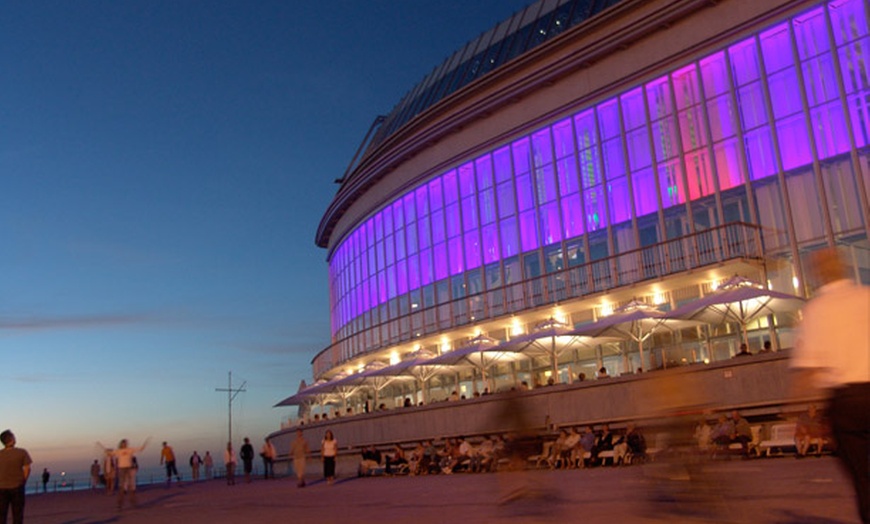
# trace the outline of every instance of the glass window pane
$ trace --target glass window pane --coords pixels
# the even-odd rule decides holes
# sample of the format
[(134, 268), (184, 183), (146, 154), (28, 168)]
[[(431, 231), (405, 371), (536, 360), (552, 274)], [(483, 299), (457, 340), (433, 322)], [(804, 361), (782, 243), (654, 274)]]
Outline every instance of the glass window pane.
[(627, 133), (626, 139), (629, 158), (629, 165), (632, 170), (645, 168), (651, 165), (651, 157), (649, 137), (646, 127), (642, 127)]
[(462, 211), (463, 231), (471, 231), (477, 229), (478, 223), (477, 219), (476, 200), (473, 195), (472, 197), (463, 198), (462, 203)]
[(652, 129), (656, 158), (659, 161), (665, 160), (676, 157), (679, 153), (679, 149), (676, 134), (676, 126), (671, 118), (665, 118), (652, 123)]
[(758, 60), (754, 38), (749, 38), (730, 47), (728, 51), (732, 69), (732, 74), (735, 82), (739, 85), (744, 85), (759, 78)]
[(606, 141), (602, 144), (602, 153), (604, 158), (605, 168), (605, 175), (607, 179), (617, 178), (625, 174), (625, 170), (623, 154), (623, 143), (621, 139), (617, 138)]
[(541, 241), (541, 245), (549, 245), (553, 243), (561, 241), (562, 237), (559, 209), (556, 202), (551, 202), (540, 207)]
[(427, 249), (421, 251), (419, 259), (420, 265), (420, 281), (423, 286), (430, 284), (434, 281), (434, 270), (432, 264), (432, 255), (431, 250)]
[(611, 138), (620, 134), (620, 128), (618, 108), (616, 99), (612, 99), (602, 103), (597, 106), (598, 120), (602, 139), (606, 139)]
[(467, 197), (475, 194), (475, 183), (474, 181), (475, 175), (472, 161), (465, 164), (459, 167), (458, 171), (459, 175), (459, 181), (460, 197)]
[(436, 178), (428, 184), (430, 204), (430, 209), (432, 210), (443, 209), (442, 179), (441, 178)]
[(674, 87), (674, 93), (676, 100), (678, 110), (686, 108), (696, 104), (701, 100), (698, 91), (697, 72), (694, 64), (692, 64), (676, 71), (672, 75), (672, 79)]
[(415, 192), (416, 202), (417, 217), (420, 218), (425, 216), (429, 214), (428, 190), (426, 186), (418, 187)]
[(594, 146), (597, 142), (597, 135), (594, 110), (590, 109), (576, 116), (574, 120), (578, 149), (584, 149)]
[(504, 218), (515, 214), (515, 207), (514, 190), (512, 182), (501, 183), (497, 188), (498, 208), (500, 218)]
[(724, 52), (719, 52), (701, 60), (700, 65), (705, 95), (708, 99), (728, 92), (730, 86), (725, 59)]
[(775, 174), (776, 170), (776, 166), (773, 153), (771, 136), (768, 127), (765, 126), (759, 129), (746, 133), (744, 139), (744, 146), (751, 177), (752, 180), (757, 180)]
[(683, 187), (682, 174), (679, 161), (676, 160), (665, 163), (659, 165), (659, 183), (661, 190), (661, 195), (662, 205), (664, 209), (685, 202), (685, 196)]
[(842, 0), (829, 3), (831, 20), (834, 29), (835, 39), (838, 46), (842, 44), (868, 35), (868, 14), (863, 0)]
[(734, 125), (734, 113), (730, 95), (722, 95), (710, 101), (707, 106), (709, 123), (713, 139), (715, 141), (734, 136), (735, 132)]
[(607, 186), (610, 199), (610, 208), (611, 224), (617, 224), (622, 222), (631, 218), (631, 202), (628, 188), (627, 177), (621, 177), (617, 179), (609, 181)]
[(442, 242), (446, 239), (446, 229), (444, 219), (444, 210), (433, 211), (431, 216), (432, 232), (433, 243)]
[(535, 209), (520, 213), (520, 233), (523, 252), (535, 249), (539, 246), (537, 227), (537, 214)]
[(422, 271), (420, 270), (419, 257), (418, 255), (413, 255), (408, 257), (408, 282), (409, 290), (419, 289), (421, 282)]
[(643, 96), (643, 91), (640, 87), (623, 94), (620, 98), (622, 105), (622, 112), (625, 129), (630, 130), (643, 126), (646, 120)]
[(812, 170), (809, 170), (787, 176), (786, 181), (792, 208), (800, 211), (792, 213), (796, 236), (799, 242), (819, 239), (824, 236), (824, 221), (822, 217), (821, 205)]
[(534, 190), (532, 183), (531, 176), (528, 174), (525, 174), (516, 176), (516, 184), (518, 207), (521, 212), (531, 208), (534, 206)]
[(419, 246), (417, 238), (417, 230), (415, 221), (408, 223), (405, 231), (406, 233), (406, 241), (407, 249), (409, 254), (417, 253), (419, 249)]
[(445, 203), (446, 204), (457, 202), (459, 197), (458, 192), (458, 188), (457, 175), (455, 170), (451, 170), (442, 176), (443, 191), (443, 195)]
[(783, 23), (761, 33), (760, 37), (762, 53), (766, 71), (768, 75), (788, 67), (793, 67), (794, 61), (790, 43), (788, 23)]
[(537, 185), (537, 194), (538, 202), (541, 203), (549, 202), (555, 200), (557, 195), (554, 169), (553, 164), (549, 164), (535, 169), (535, 174)]
[(723, 191), (743, 184), (744, 178), (742, 165), (740, 158), (736, 139), (730, 139), (714, 146), (714, 153), (716, 160), (716, 167), (719, 180), (720, 190)]
[(796, 89), (798, 82), (796, 71), (794, 67), (790, 67), (778, 72), (770, 75), (768, 79), (774, 115), (777, 119), (794, 114), (802, 110), (802, 103), (799, 89)]
[(481, 220), (481, 224), (488, 224), (494, 222), (496, 218), (495, 199), (495, 193), (493, 189), (487, 189), (479, 193), (479, 205)]
[(503, 147), (503, 148), (496, 150), (493, 154), (494, 169), (496, 182), (504, 182), (510, 180), (512, 176), (512, 172), (510, 154), (510, 150), (508, 146)]
[[(462, 237), (456, 237), (448, 241), (449, 267), (449, 274), (454, 275), (461, 274), (464, 270), (463, 243)], [(438, 249), (441, 244), (436, 246), (436, 254)]]
[(648, 168), (643, 170), (632, 173), (632, 189), (634, 194), (634, 198), (636, 211), (638, 217), (656, 212), (658, 207), (655, 180), (652, 169)]
[(493, 185), (491, 155), (486, 154), (475, 160), (475, 166), (477, 177), (477, 186), (479, 191), (492, 187)]
[(795, 38), (797, 43), (800, 58), (803, 60), (829, 50), (827, 31), (825, 22), (824, 9), (820, 7), (796, 17), (794, 23)]
[(597, 151), (594, 147), (582, 150), (578, 154), (578, 158), (580, 174), (580, 178), (582, 187), (587, 188), (601, 183), (601, 171)]
[(686, 155), (686, 175), (689, 191), (689, 199), (694, 200), (714, 193), (715, 189), (713, 178), (705, 148), (695, 153)]
[(524, 138), (516, 141), (512, 144), (512, 148), (514, 165), (514, 171), (516, 175), (527, 173), (530, 171), (530, 163), (529, 138)]
[(552, 131), (553, 129), (554, 142), (556, 154), (556, 158), (560, 159), (572, 154), (574, 151), (574, 139), (571, 119), (565, 119), (553, 125)]
[(396, 291), (398, 291), (399, 295), (403, 295), (408, 292), (408, 262), (404, 260), (400, 260), (396, 265)]
[(433, 257), (433, 263), (435, 274), (435, 279), (436, 281), (444, 279), (448, 276), (448, 271), (447, 248), (445, 243), (435, 245), (432, 251)]
[(534, 160), (534, 166), (540, 166), (552, 163), (552, 146), (549, 127), (546, 127), (542, 130), (537, 132), (532, 135), (532, 141)]
[(777, 134), (782, 158), (783, 168), (786, 171), (811, 163), (812, 159), (805, 119), (803, 114), (800, 114), (781, 120), (777, 122)]
[(818, 153), (820, 159), (825, 159), (848, 151), (850, 146), (843, 109), (840, 103), (836, 101), (816, 108), (811, 111), (811, 115)]
[(452, 203), (446, 207), (444, 218), (446, 223), (447, 236), (451, 238), (457, 236), (461, 233), (460, 220), (460, 208), (458, 203)]
[(517, 223), (515, 217), (510, 217), (500, 221), (501, 239), (502, 256), (506, 258), (513, 256), (519, 253)]
[(498, 233), (499, 234), (498, 228), (496, 224), (492, 224), (483, 227), (482, 231), (483, 251), (484, 263), (488, 264), (499, 260), (500, 258)]
[(569, 238), (576, 237), (584, 233), (584, 223), (579, 193), (563, 197), (561, 202), (562, 210), (562, 215), (564, 230), (564, 237)]
[(431, 238), (430, 233), (429, 220), (423, 219), (417, 222), (418, 228), (417, 226), (418, 239), (417, 239), (421, 249), (429, 247), (431, 244)]
[(604, 196), (602, 186), (598, 186), (584, 190), (584, 201), (586, 217), (586, 227), (587, 231), (594, 231), (606, 226), (605, 218), (604, 214), (605, 208), (603, 200)]
[(683, 147), (684, 151), (690, 151), (705, 146), (707, 142), (706, 137), (706, 131), (703, 124), (703, 114), (701, 106), (695, 106), (679, 113), (679, 122)]
[(466, 270), (471, 270), (481, 266), (482, 261), (481, 256), (480, 236), (478, 230), (467, 232), (464, 236)]
[(667, 75), (647, 83), (646, 88), (650, 115), (653, 120), (672, 114), (673, 109), (671, 103), (670, 88)]
[(575, 193), (579, 190), (579, 181), (574, 157), (570, 156), (557, 162), (557, 168), (559, 184), (560, 194), (564, 196), (565, 195)]
[(803, 74), (808, 100), (810, 106), (815, 106), (821, 103), (837, 99), (838, 95), (838, 87), (832, 58), (830, 53), (826, 53), (818, 57), (810, 60), (803, 64)]

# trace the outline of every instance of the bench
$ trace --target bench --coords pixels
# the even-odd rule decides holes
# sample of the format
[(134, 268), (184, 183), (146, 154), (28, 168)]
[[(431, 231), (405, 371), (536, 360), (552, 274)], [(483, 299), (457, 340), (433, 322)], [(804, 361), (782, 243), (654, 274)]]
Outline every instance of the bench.
[(780, 423), (770, 426), (770, 438), (760, 442), (758, 446), (758, 454), (764, 453), (768, 458), (774, 450), (778, 451), (782, 453), (783, 449), (791, 448), (796, 450), (795, 437), (796, 423)]

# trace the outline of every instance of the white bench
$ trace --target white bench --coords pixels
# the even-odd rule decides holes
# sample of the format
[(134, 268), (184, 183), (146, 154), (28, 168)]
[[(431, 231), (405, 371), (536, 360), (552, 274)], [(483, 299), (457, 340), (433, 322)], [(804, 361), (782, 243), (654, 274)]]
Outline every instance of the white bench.
[[(748, 449), (749, 453), (755, 452), (760, 455), (759, 445), (761, 445), (761, 441), (760, 437), (761, 433), (761, 425), (751, 425), (752, 440), (748, 444)], [(733, 443), (728, 446), (728, 450), (742, 450), (743, 446), (739, 443)]]
[(771, 426), (770, 431), (770, 438), (759, 443), (758, 448), (759, 455), (763, 452), (767, 457), (771, 456), (771, 451), (776, 450), (781, 451), (787, 448), (792, 448), (796, 449), (795, 438), (796, 423), (779, 423)]

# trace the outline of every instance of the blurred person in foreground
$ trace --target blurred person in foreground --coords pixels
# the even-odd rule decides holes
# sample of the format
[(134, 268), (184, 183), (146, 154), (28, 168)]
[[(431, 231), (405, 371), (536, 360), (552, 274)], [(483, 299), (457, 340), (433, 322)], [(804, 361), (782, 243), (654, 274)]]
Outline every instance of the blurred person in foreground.
[(137, 470), (135, 454), (144, 450), (150, 440), (149, 436), (140, 447), (136, 448), (130, 447), (127, 439), (122, 439), (119, 443), (118, 448), (114, 450), (110, 450), (97, 441), (97, 445), (104, 450), (105, 453), (110, 455), (116, 459), (118, 470), (118, 489), (117, 508), (122, 510), (125, 494), (129, 494), (130, 502), (132, 506), (136, 507), (136, 470)]
[(25, 497), (25, 486), (30, 474), (32, 461), (27, 451), (16, 447), (16, 438), (10, 430), (5, 430), (0, 435), (0, 441), (3, 447), (0, 451), (0, 520), (3, 524), (7, 523), (7, 515), (11, 506), (13, 524), (23, 524)]
[(803, 309), (803, 319), (791, 363), (794, 374), (793, 388), (799, 396), (815, 396), (820, 393), (827, 398), (827, 410), (840, 461), (850, 476), (857, 495), (860, 517), (865, 524), (870, 524), (870, 413), (870, 314), (870, 287), (859, 285), (847, 278), (845, 266), (835, 249), (826, 249), (813, 254), (811, 260), (811, 272), (819, 286), (815, 296)]

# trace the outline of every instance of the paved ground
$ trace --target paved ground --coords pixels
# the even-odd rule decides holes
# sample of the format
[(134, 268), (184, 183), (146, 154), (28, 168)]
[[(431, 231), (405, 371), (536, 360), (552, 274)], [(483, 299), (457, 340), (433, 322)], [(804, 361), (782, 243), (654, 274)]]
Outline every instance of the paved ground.
[[(375, 523), (409, 522), (413, 524), (504, 522), (508, 523), (561, 522), (605, 523), (700, 522), (841, 524), (858, 522), (852, 494), (833, 458), (788, 458), (717, 462), (705, 470), (706, 483), (667, 479), (681, 476), (663, 464), (570, 471), (536, 471), (517, 473), (384, 478), (344, 479), (331, 486), (318, 480), (299, 490), (291, 479), (261, 480), (229, 487), (219, 481), (139, 490), (139, 506), (117, 511), (114, 497), (89, 492), (53, 493), (28, 497), (25, 521), (29, 524), (259, 523)], [(513, 493), (524, 495), (507, 503), (499, 501)]]

